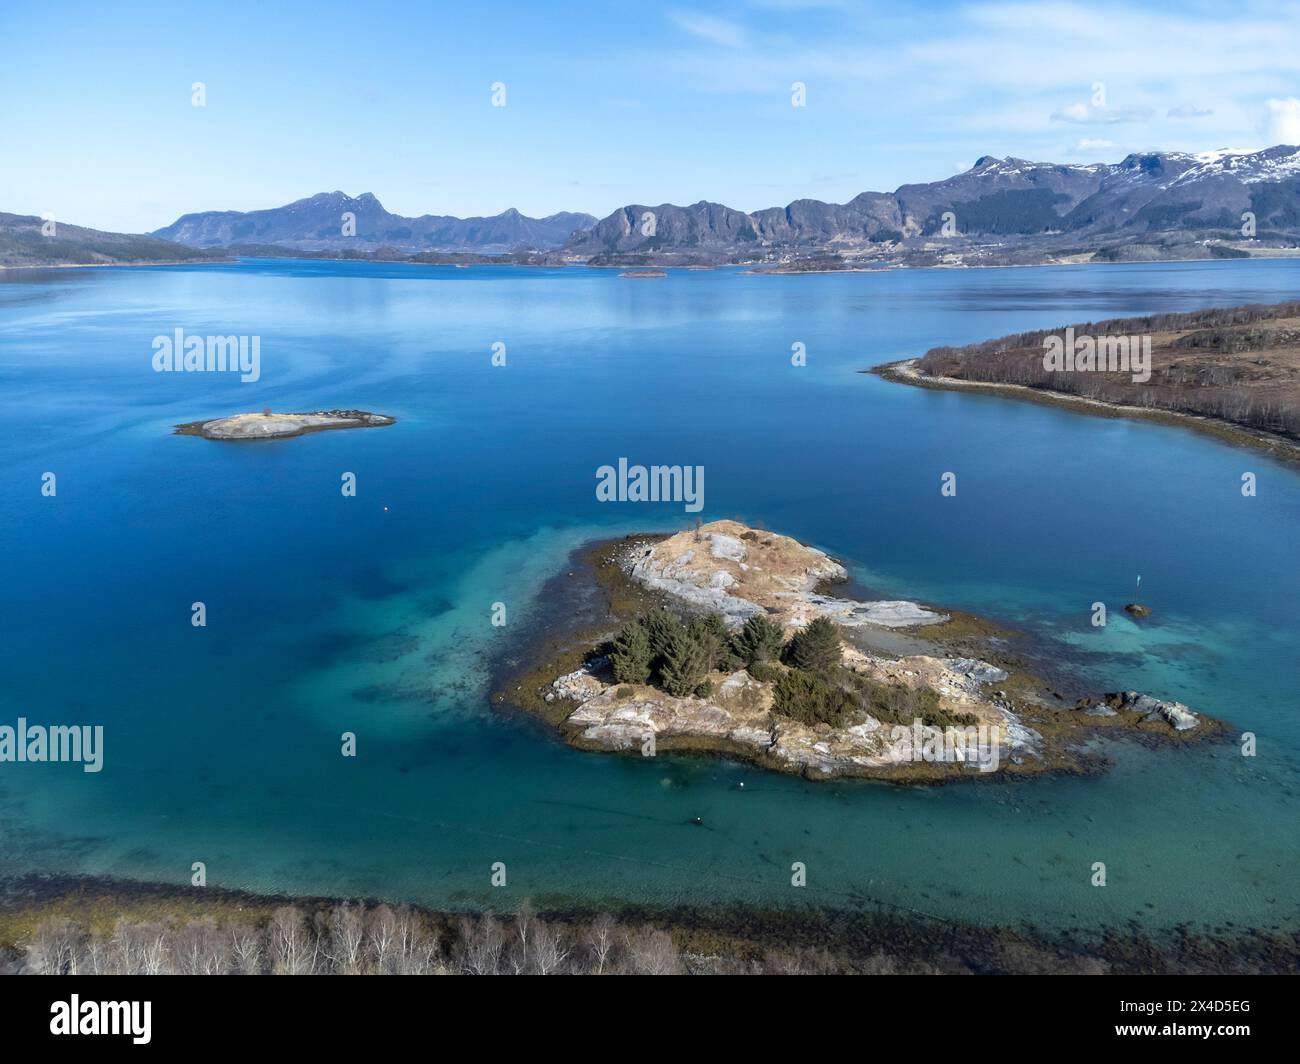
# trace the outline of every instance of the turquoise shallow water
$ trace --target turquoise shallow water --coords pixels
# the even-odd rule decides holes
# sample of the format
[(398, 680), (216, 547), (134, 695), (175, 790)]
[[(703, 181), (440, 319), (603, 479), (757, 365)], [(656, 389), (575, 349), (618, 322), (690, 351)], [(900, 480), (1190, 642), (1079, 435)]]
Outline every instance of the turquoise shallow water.
[[(189, 883), (191, 861), (205, 861), (210, 884), (259, 890), (365, 894), (437, 904), (506, 906), (524, 894), (552, 901), (902, 905), (980, 922), (1296, 927), (1300, 922), (1300, 708), (1294, 663), (1300, 658), (1300, 477), (1295, 470), (1178, 428), (1082, 417), (1034, 405), (893, 386), (858, 369), (946, 343), (1107, 316), (1296, 297), (1296, 265), (1258, 262), (767, 277), (723, 271), (632, 282), (608, 272), (253, 261), (217, 267), (6, 274), (0, 286), (0, 385), (8, 402), (0, 432), (1, 720), (103, 723), (106, 768), (0, 764), (0, 872), (61, 871)], [(594, 469), (618, 459), (706, 466), (705, 520), (729, 515), (784, 531), (846, 558), (859, 582), (1039, 630), (1089, 682), (1177, 697), (1258, 734), (1259, 757), (1244, 760), (1232, 745), (1177, 751), (1108, 744), (1115, 768), (1103, 777), (907, 790), (872, 784), (810, 784), (721, 762), (662, 757), (651, 763), (570, 751), (533, 722), (492, 710), (486, 698), (491, 667), (547, 616), (535, 594), (578, 544), (598, 536), (689, 525), (680, 505), (597, 504)], [(396, 414), (396, 427), (233, 447), (168, 434), (173, 423), (249, 409), (311, 409), (342, 404)], [(173, 331), (261, 336), (261, 381), (151, 372), (152, 337)], [(1138, 628), (1119, 612), (1139, 572), (1157, 622)], [(1089, 605), (1110, 603), (1111, 625), (1092, 630)], [(343, 730), (358, 733), (359, 757), (338, 756)], [(507, 863), (508, 887), (488, 887), (492, 862)], [(958, 472), (957, 498), (939, 496), (942, 472)], [(808, 865), (808, 888), (789, 886), (791, 862)], [(1244, 470), (1258, 473), (1258, 497), (1240, 497)], [(1089, 885), (1092, 862), (1107, 863), (1109, 886)], [(208, 627), (189, 625), (194, 600), (207, 603)], [(58, 473), (57, 498), (39, 494), (43, 472)], [(357, 497), (340, 496), (343, 471), (358, 474)], [(509, 607), (505, 630), (488, 623), (496, 601)], [(788, 364), (793, 343), (807, 345), (807, 367)], [(496, 341), (506, 343), (508, 366), (488, 362)]]

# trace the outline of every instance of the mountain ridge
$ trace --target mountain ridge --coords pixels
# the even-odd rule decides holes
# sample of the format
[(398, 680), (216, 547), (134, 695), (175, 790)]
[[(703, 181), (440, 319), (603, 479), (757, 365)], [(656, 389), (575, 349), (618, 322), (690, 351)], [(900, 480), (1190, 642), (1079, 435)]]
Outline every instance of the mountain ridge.
[(146, 235), (107, 232), (60, 222), (50, 222), (40, 217), (0, 212), (0, 267), (15, 268), (53, 266), (75, 266), (167, 264), (210, 261), (224, 257), (219, 250), (203, 250)]
[(427, 214), (411, 218), (388, 212), (373, 193), (366, 192), (354, 198), (338, 190), (316, 194), (279, 207), (253, 211), (210, 211), (185, 214), (170, 225), (154, 231), (149, 235), (196, 247), (211, 248), (242, 244), (274, 244), (307, 250), (395, 248), (406, 251), (503, 253), (525, 248), (551, 249), (560, 246), (575, 230), (585, 228), (597, 220), (589, 214), (562, 211), (544, 218), (529, 218), (513, 207), (494, 216), (459, 217)]
[(373, 193), (323, 192), (262, 211), (192, 212), (144, 237), (63, 226), (64, 244), (43, 238), (40, 218), (0, 214), (0, 264), (19, 265), (191, 260), (219, 255), (259, 254), (461, 263), (496, 261), (533, 265), (650, 266), (748, 265), (760, 272), (795, 272), (911, 266), (986, 266), (1099, 261), (1110, 262), (1300, 254), (1300, 147), (1279, 144), (1267, 149), (1132, 153), (1117, 163), (1066, 164), (981, 155), (972, 167), (940, 181), (899, 185), (893, 192), (865, 191), (840, 204), (809, 198), (748, 212), (703, 199), (690, 204), (626, 204), (600, 219), (582, 212), (559, 212), (538, 220), (511, 208), (493, 216), (464, 218), (431, 214), (409, 217), (389, 213)]
[[(971, 168), (942, 181), (901, 185), (893, 193), (863, 192), (842, 205), (807, 199), (747, 213), (704, 200), (687, 206), (631, 204), (616, 210), (588, 230), (574, 234), (561, 251), (602, 265), (636, 264), (675, 255), (684, 260), (725, 251), (761, 259), (759, 252), (822, 253), (873, 261), (886, 257), (870, 245), (885, 245), (912, 258), (946, 250), (935, 239), (951, 241), (947, 249), (959, 255), (992, 238), (1013, 246), (992, 257), (1011, 258), (1017, 250), (1044, 255), (1049, 249), (1098, 252), (1109, 244), (1121, 259), (1124, 246), (1150, 247), (1150, 238), (1204, 237), (1211, 233), (1292, 243), (1300, 233), (1300, 147), (1281, 145), (1262, 150), (1191, 153), (1132, 153), (1116, 164), (1058, 164), (983, 155)], [(1253, 217), (1254, 233), (1248, 233), (1247, 214)], [(1165, 240), (1170, 247), (1188, 240)]]

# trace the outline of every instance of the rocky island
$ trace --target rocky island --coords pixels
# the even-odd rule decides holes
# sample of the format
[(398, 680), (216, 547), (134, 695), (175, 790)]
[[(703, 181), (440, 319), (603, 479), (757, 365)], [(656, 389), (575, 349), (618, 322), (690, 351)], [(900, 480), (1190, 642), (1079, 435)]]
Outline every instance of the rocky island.
[(1220, 733), (1222, 725), (1180, 704), (1131, 691), (1066, 699), (1007, 652), (1008, 639), (988, 621), (903, 600), (861, 601), (832, 594), (833, 585), (847, 581), (846, 569), (823, 552), (781, 535), (724, 519), (669, 536), (637, 536), (597, 546), (589, 555), (610, 597), (611, 617), (623, 626), (579, 632), (547, 662), (515, 678), (512, 691), (497, 696), (549, 720), (574, 747), (649, 756), (668, 749), (718, 754), (814, 779), (858, 777), (921, 781), (1087, 768), (1079, 740), (1101, 729), (1123, 728), (1146, 739), (1193, 740)]
[(395, 423), (394, 417), (357, 410), (330, 410), (305, 413), (276, 413), (266, 410), (260, 413), (245, 413), (212, 420), (191, 422), (175, 426), (175, 434), (199, 436), (209, 439), (233, 441), (272, 439), (299, 436), (310, 432), (339, 429), (389, 426)]

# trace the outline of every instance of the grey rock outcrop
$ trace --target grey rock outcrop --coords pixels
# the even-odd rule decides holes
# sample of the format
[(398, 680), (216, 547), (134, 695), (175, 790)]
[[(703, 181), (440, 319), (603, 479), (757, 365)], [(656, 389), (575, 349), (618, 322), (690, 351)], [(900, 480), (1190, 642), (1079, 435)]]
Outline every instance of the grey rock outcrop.
[(1106, 702), (1111, 708), (1118, 711), (1138, 714), (1143, 723), (1163, 723), (1180, 732), (1198, 728), (1201, 722), (1196, 713), (1182, 703), (1163, 700), (1133, 691), (1126, 691), (1106, 695)]

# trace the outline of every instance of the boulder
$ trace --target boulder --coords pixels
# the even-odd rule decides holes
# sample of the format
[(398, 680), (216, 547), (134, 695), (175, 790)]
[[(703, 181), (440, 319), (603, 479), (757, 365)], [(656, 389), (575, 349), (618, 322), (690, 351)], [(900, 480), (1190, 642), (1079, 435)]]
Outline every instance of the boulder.
[(1163, 700), (1133, 691), (1106, 694), (1105, 703), (1116, 711), (1138, 714), (1143, 723), (1163, 723), (1178, 731), (1193, 730), (1201, 724), (1196, 713), (1182, 703)]

